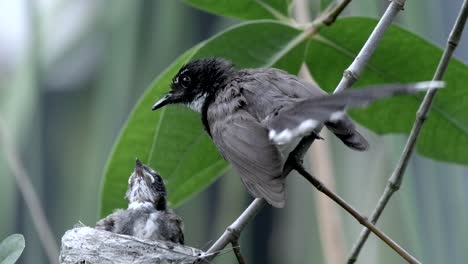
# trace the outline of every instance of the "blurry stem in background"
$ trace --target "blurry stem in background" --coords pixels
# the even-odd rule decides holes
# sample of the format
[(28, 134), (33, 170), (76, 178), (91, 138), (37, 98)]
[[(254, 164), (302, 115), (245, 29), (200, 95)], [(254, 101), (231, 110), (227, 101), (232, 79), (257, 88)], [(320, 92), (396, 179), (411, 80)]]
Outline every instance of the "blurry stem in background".
[[(431, 89), (427, 91), (426, 95), (417, 112), (415, 121), (399, 161), (396, 167), (388, 181), (388, 183), (373, 212), (370, 219), (372, 223), (376, 223), (392, 195), (400, 188), (406, 168), (413, 152), (422, 127), (427, 117), (437, 90), (435, 89)], [(451, 58), (453, 53), (459, 43), (468, 15), (468, 0), (464, 0), (462, 7), (447, 41), (446, 47), (433, 78), (433, 80), (442, 80), (443, 76)], [(364, 228), (354, 246), (348, 259), (348, 263), (355, 263), (360, 252), (369, 235), (369, 230)]]
[[(59, 263), (59, 250), (52, 231), (47, 220), (44, 209), (41, 204), (39, 197), (29, 176), (21, 160), (13, 139), (10, 135), (9, 127), (0, 114), (0, 143), (4, 151), (7, 164), (10, 169), (11, 173), (14, 177), (19, 190), (30, 213), (31, 219), (40, 241), (50, 264), (54, 264)], [(26, 17), (31, 36), (28, 48), (31, 58), (32, 79), (39, 84), (41, 83), (40, 76), (41, 62), (40, 53), (41, 47), (40, 22), (38, 5), (37, 1), (31, 0), (26, 0)]]
[(9, 136), (8, 128), (2, 116), (0, 116), (0, 142), (4, 150), (7, 163), (14, 177), (20, 192), (30, 212), (31, 217), (40, 240), (49, 260), (49, 263), (58, 263), (59, 251), (51, 229), (48, 223), (42, 206), (41, 205), (40, 200), (26, 171), (21, 161), (15, 146), (13, 146), (13, 139)]
[[(333, 264), (343, 263), (346, 256), (345, 249), (344, 233), (342, 225), (342, 220), (336, 207), (331, 200), (317, 192), (314, 192), (317, 210), (317, 219), (320, 227), (319, 230), (324, 257), (326, 263)], [(335, 191), (335, 179), (331, 159), (329, 141), (326, 140), (328, 136), (328, 131), (327, 131), (321, 135), (325, 140), (319, 144), (312, 144), (311, 149), (312, 153), (309, 154), (309, 159), (316, 175), (320, 175), (320, 179), (327, 185), (330, 190)]]
[[(325, 262), (331, 264), (335, 264), (342, 263), (345, 258), (345, 243), (343, 235), (342, 222), (337, 208), (331, 200), (317, 192), (314, 193), (317, 211), (316, 216), (319, 226), (319, 231), (322, 250)], [(336, 190), (335, 185), (335, 180), (329, 150), (329, 141), (325, 140), (320, 144), (313, 144), (311, 147), (312, 154), (309, 153), (308, 157), (315, 172), (333, 192)], [(310, 20), (308, 0), (296, 0), (295, 13), (296, 20), (300, 23), (306, 23)], [(326, 9), (331, 11), (332, 15), (324, 18), (324, 24), (329, 25), (335, 21), (337, 16), (351, 0), (344, 0), (337, 4), (332, 4)], [(315, 83), (306, 65), (304, 64), (299, 74), (300, 78)], [(327, 133), (321, 135), (326, 138)]]

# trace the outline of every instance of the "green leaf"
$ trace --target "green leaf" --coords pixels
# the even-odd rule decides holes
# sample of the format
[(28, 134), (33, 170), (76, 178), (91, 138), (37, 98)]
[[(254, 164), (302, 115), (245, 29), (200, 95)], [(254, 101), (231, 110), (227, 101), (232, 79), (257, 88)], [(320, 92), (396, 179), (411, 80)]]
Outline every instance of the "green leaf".
[(154, 89), (149, 89), (143, 96), (130, 115), (119, 136), (108, 161), (103, 178), (101, 194), (101, 204), (100, 209), (101, 215), (106, 215), (112, 211), (112, 209), (125, 207), (124, 195), (127, 187), (125, 179), (129, 176), (134, 166), (134, 160), (137, 157), (147, 162), (151, 154), (152, 140), (157, 132), (158, 126), (161, 120), (161, 114), (155, 114), (150, 111), (149, 106), (153, 103), (154, 99), (158, 97), (163, 93), (164, 87), (169, 85), (172, 77), (182, 65), (186, 63), (194, 53), (198, 47), (196, 46), (185, 53), (181, 56), (159, 76), (151, 86)]
[[(439, 91), (437, 95), (429, 117), (424, 126), (418, 142), (418, 149), (421, 154), (434, 159), (445, 161), (468, 164), (468, 119), (466, 115), (468, 111), (468, 91), (466, 87), (468, 80), (468, 67), (456, 59), (452, 59), (444, 78), (447, 83), (447, 87)], [(379, 83), (408, 82), (431, 80), (442, 53), (441, 49), (419, 37), (397, 26), (392, 26), (385, 35), (363, 74), (355, 86), (363, 86)], [(309, 44), (307, 59), (307, 64), (317, 82), (327, 91), (332, 91), (338, 83), (344, 71), (350, 64), (361, 48), (378, 21), (366, 18), (344, 18), (338, 20), (333, 27), (324, 28)], [(363, 110), (352, 110), (351, 115), (357, 121), (378, 134), (399, 133), (409, 133), (415, 118), (416, 112), (422, 100), (423, 95), (400, 97), (376, 103)]]
[(22, 253), (25, 247), (25, 241), (23, 235), (19, 234), (14, 234), (12, 235), (11, 235), (5, 239), (0, 243), (0, 263), (3, 264), (11, 264), (15, 263)]
[(289, 15), (291, 0), (185, 0), (185, 2), (199, 9), (219, 15), (232, 17), (249, 20), (262, 19), (275, 19), (288, 20)]
[(169, 106), (154, 112), (150, 111), (152, 104), (168, 90), (171, 79), (182, 65), (192, 58), (219, 56), (232, 60), (238, 67), (278, 67), (293, 73), (297, 73), (304, 58), (306, 39), (302, 31), (281, 23), (273, 21), (255, 21), (233, 27), (188, 51), (155, 80), (137, 104), (124, 127), (111, 155), (105, 172), (101, 197), (101, 215), (105, 215), (111, 212), (113, 208), (125, 207), (126, 203), (123, 197), (127, 187), (127, 179), (134, 166), (134, 158), (138, 157), (159, 172), (165, 180), (168, 190), (169, 200), (172, 206), (177, 206), (194, 194), (202, 190), (224, 173), (228, 168), (228, 164), (221, 158), (216, 149), (202, 127), (199, 114), (193, 112), (182, 106)]

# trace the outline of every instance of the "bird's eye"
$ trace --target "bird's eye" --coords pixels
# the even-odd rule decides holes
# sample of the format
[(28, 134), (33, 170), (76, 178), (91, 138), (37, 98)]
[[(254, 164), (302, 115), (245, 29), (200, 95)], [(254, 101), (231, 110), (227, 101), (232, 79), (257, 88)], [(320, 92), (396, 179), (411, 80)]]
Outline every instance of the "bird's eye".
[(191, 82), (191, 78), (188, 76), (186, 75), (182, 77), (181, 81), (181, 85), (185, 88), (189, 87)]

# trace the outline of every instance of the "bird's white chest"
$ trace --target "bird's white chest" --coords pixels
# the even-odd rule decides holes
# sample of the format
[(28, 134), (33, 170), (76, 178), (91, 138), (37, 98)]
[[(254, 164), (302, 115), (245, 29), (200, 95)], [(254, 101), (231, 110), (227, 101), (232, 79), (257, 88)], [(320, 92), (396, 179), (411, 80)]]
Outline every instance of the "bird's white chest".
[(154, 207), (153, 203), (146, 201), (142, 202), (140, 201), (136, 201), (129, 204), (128, 209), (132, 209), (136, 210), (144, 208), (152, 208)]
[(133, 232), (134, 236), (144, 239), (159, 239), (160, 227), (157, 220), (159, 217), (160, 212), (154, 212), (152, 213), (151, 213), (146, 221), (134, 226), (134, 228)]

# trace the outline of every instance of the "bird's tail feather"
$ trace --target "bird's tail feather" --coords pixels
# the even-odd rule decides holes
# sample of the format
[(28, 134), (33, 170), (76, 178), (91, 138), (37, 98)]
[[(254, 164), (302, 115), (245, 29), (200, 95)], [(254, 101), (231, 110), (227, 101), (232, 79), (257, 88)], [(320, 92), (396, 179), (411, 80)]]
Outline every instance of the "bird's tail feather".
[(445, 82), (435, 81), (407, 84), (401, 84), (379, 85), (363, 89), (349, 90), (329, 95), (319, 96), (302, 100), (292, 105), (277, 112), (268, 124), (269, 134), (269, 138), (276, 144), (284, 144), (288, 143), (299, 136), (307, 135), (324, 123), (347, 145), (352, 148), (358, 150), (365, 150), (367, 147), (367, 141), (356, 131), (353, 122), (345, 115), (345, 110), (349, 108), (362, 107), (380, 99), (397, 95), (408, 94), (413, 94), (435, 88), (442, 88)]
[(329, 130), (333, 132), (345, 145), (352, 149), (359, 151), (365, 151), (369, 149), (369, 144), (367, 140), (357, 131), (353, 121), (346, 117), (346, 118), (339, 120), (335, 122), (326, 122), (325, 124)]

